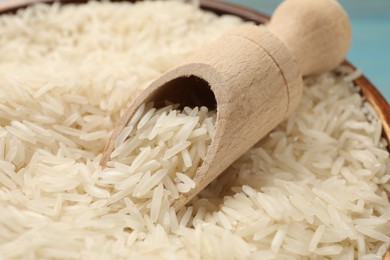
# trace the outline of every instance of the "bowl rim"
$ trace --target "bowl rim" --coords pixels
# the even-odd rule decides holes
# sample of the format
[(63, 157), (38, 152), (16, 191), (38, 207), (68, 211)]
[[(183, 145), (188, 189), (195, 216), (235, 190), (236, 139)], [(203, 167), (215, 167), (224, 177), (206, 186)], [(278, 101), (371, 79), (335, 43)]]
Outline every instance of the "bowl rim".
[[(360, 93), (365, 99), (368, 102), (372, 105), (378, 116), (382, 124), (382, 136), (385, 137), (388, 142), (387, 150), (390, 151), (390, 106), (388, 102), (380, 92), (366, 76), (362, 73), (359, 77), (354, 80), (354, 84), (360, 87)], [(257, 24), (263, 24), (269, 22), (270, 18), (271, 17), (259, 11), (241, 5), (213, 0), (199, 0), (200, 6), (203, 10), (212, 12), (219, 15), (226, 14), (237, 16), (246, 21), (251, 21)], [(33, 4), (41, 3), (50, 4), (57, 2), (61, 4), (82, 4), (88, 2), (88, 0), (8, 0), (0, 3), (0, 15), (16, 13), (19, 9), (23, 9)], [(348, 60), (344, 60), (342, 64), (348, 66), (354, 70), (358, 69)], [(113, 2), (135, 2), (138, 0), (110, 0)], [(390, 246), (384, 258), (384, 260), (390, 260)]]

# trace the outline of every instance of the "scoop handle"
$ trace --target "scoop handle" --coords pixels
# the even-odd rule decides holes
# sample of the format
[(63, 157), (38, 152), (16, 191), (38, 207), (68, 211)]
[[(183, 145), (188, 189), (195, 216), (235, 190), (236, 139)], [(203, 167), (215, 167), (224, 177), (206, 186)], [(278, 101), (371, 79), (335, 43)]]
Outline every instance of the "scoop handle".
[(334, 68), (342, 62), (348, 51), (351, 41), (351, 27), (348, 16), (339, 3), (335, 0), (286, 0), (278, 6), (273, 15), (269, 24), (270, 31), (278, 37), (290, 50), (297, 61), (301, 70), (303, 76), (322, 73), (330, 70)]

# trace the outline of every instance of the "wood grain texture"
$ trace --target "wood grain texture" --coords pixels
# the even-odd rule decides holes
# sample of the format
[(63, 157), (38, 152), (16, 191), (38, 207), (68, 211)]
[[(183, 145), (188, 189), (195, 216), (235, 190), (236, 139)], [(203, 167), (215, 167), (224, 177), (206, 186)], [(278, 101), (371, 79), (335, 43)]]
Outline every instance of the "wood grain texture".
[[(361, 87), (361, 93), (365, 98), (373, 107), (382, 123), (383, 131), (383, 135), (389, 142), (388, 149), (390, 152), (390, 107), (387, 101), (375, 87), (367, 77), (363, 74), (355, 80), (355, 84)], [(356, 69), (350, 62), (346, 61), (344, 64)]]

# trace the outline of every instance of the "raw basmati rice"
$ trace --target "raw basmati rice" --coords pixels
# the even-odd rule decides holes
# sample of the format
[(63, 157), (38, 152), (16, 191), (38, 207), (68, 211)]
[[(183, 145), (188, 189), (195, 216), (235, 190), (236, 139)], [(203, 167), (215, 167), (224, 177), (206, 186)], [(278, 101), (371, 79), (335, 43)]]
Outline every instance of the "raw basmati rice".
[(199, 10), (194, 6), (174, 1), (149, 1), (134, 4), (124, 3), (94, 2), (79, 6), (35, 5), (12, 15), (1, 15), (0, 21), (0, 258), (15, 259), (63, 258), (70, 259), (162, 258), (167, 259), (315, 259), (323, 257), (339, 259), (371, 259), (383, 256), (390, 243), (389, 168), (390, 159), (386, 147), (388, 142), (381, 137), (381, 124), (371, 106), (363, 100), (351, 80), (360, 74), (346, 67), (340, 67), (334, 72), (305, 79), (304, 95), (297, 111), (265, 138), (246, 153), (221, 176), (176, 214), (169, 202), (193, 187), (192, 179), (205, 154), (213, 135), (215, 115), (205, 108), (185, 108), (179, 111), (173, 106), (154, 110), (147, 105), (137, 113), (116, 141), (116, 149), (107, 168), (102, 170), (99, 165), (102, 151), (110, 133), (127, 106), (152, 80), (190, 55), (201, 46), (242, 21), (232, 16), (219, 17)]
[[(115, 142), (116, 146), (108, 163), (109, 167), (102, 172), (101, 180), (106, 187), (115, 186), (111, 191), (115, 202), (126, 197), (138, 203), (147, 205), (141, 212), (149, 215), (154, 223), (162, 222), (170, 207), (161, 208), (162, 200), (172, 203), (178, 198), (179, 193), (186, 193), (195, 187), (195, 183), (192, 179), (195, 175), (197, 169), (202, 163), (206, 148), (211, 143), (211, 137), (206, 128), (214, 126), (216, 111), (210, 111), (205, 107), (191, 109), (187, 106), (182, 110), (177, 110), (171, 105), (156, 110), (152, 104), (140, 106), (134, 116), (120, 134)], [(122, 179), (111, 180), (111, 167), (118, 169), (117, 164), (122, 164)], [(203, 129), (203, 134), (190, 139), (191, 132)]]

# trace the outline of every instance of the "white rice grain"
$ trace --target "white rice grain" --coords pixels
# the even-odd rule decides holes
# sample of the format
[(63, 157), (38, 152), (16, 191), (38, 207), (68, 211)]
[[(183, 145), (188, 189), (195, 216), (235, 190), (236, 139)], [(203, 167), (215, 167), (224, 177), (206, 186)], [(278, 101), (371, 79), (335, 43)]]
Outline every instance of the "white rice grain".
[(205, 44), (243, 21), (233, 16), (219, 16), (176, 1), (144, 1), (135, 3), (90, 2), (82, 5), (38, 4), (0, 17), (0, 255), (7, 259), (59, 258), (114, 259), (128, 258), (205, 259), (283, 259), (327, 258), (332, 259), (382, 259), (389, 245), (389, 154), (386, 141), (382, 135), (382, 126), (373, 106), (360, 96), (360, 87), (351, 82), (362, 73), (342, 65), (333, 72), (305, 78), (302, 99), (296, 111), (239, 159), (186, 206), (177, 212), (169, 206), (180, 194), (193, 188), (196, 171), (202, 164), (215, 131), (216, 112), (204, 107), (181, 107), (168, 101), (166, 106), (157, 109), (152, 103), (141, 105), (115, 141), (115, 149), (105, 170), (98, 166), (105, 142), (127, 108), (142, 91), (159, 76), (184, 60)]
[(311, 251), (311, 252), (315, 251), (322, 236), (324, 232), (326, 226), (322, 225), (318, 227), (314, 233), (309, 245), (309, 251)]

